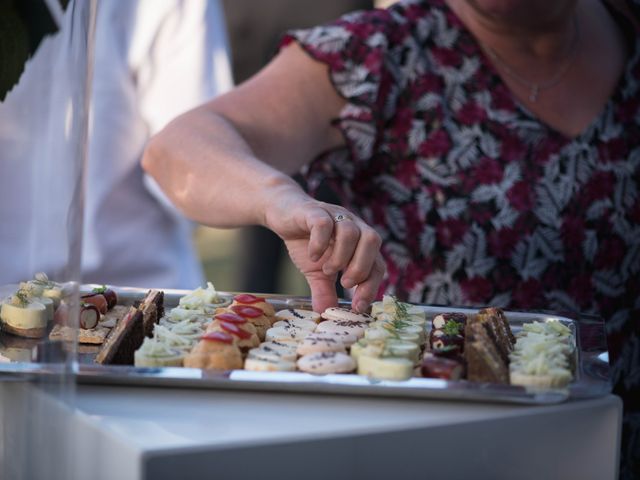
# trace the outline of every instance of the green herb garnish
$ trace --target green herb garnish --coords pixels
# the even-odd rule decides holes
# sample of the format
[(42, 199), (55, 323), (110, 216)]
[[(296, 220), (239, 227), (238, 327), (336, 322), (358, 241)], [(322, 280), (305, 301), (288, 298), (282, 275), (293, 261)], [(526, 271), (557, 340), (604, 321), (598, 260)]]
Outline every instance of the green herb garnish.
[(397, 318), (400, 319), (404, 319), (408, 318), (407, 305), (402, 302), (398, 301), (396, 297), (392, 297), (395, 305), (395, 313)]
[(27, 307), (29, 300), (28, 293), (24, 290), (19, 290), (15, 293), (14, 297), (17, 301), (17, 305), (23, 308)]
[(97, 287), (92, 290), (92, 293), (100, 294), (104, 294), (107, 289), (107, 286), (105, 285), (100, 286), (102, 287)]
[(409, 323), (400, 319), (396, 319), (391, 322), (391, 324), (395, 330), (400, 330), (410, 325)]
[(462, 330), (462, 326), (461, 324), (457, 322), (452, 320), (447, 320), (449, 321), (446, 321), (442, 329), (443, 332), (447, 335), (452, 336), (460, 334), (461, 328)]
[(383, 328), (388, 331), (393, 338), (397, 339), (401, 338), (400, 337), (397, 331), (391, 323), (388, 323), (384, 324)]

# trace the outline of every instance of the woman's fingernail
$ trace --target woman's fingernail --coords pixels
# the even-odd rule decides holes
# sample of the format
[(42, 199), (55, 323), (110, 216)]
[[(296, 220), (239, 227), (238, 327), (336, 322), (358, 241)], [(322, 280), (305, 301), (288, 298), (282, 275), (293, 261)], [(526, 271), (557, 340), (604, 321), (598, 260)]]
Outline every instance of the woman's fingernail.
[(349, 278), (344, 278), (344, 276), (341, 280), (342, 286), (345, 288), (351, 288), (354, 286), (354, 282)]
[(364, 313), (368, 308), (368, 303), (364, 301), (358, 301), (356, 305), (356, 311), (360, 313)]

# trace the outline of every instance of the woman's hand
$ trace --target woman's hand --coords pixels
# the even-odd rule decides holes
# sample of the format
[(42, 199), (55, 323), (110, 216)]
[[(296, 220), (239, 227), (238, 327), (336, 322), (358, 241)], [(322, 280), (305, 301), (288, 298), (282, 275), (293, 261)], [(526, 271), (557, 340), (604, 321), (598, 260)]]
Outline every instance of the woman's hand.
[[(293, 44), (286, 48), (259, 74), (232, 91), (175, 119), (149, 142), (142, 160), (143, 167), (158, 183), (176, 206), (190, 219), (206, 225), (221, 228), (258, 224), (268, 227), (285, 241), (292, 259), (307, 279), (311, 290), (314, 310), (321, 312), (337, 303), (335, 280), (339, 271), (343, 272), (342, 283), (345, 288), (354, 288), (353, 309), (360, 311), (366, 309), (375, 297), (385, 269), (379, 250), (381, 241), (377, 233), (363, 221), (343, 208), (313, 200), (289, 176), (325, 151), (344, 146), (344, 138), (333, 122), (347, 102), (338, 95), (330, 81), (326, 66), (311, 59), (299, 46)], [(337, 215), (344, 215), (344, 220), (336, 221)]]
[(314, 200), (302, 193), (285, 192), (278, 195), (265, 211), (265, 225), (276, 233), (284, 240), (292, 260), (305, 277), (310, 287), (314, 311), (321, 312), (337, 304), (335, 285), (338, 272), (342, 271), (341, 285), (346, 288), (356, 287), (353, 297), (352, 308), (357, 311), (362, 312), (366, 310), (375, 297), (385, 271), (384, 263), (379, 252), (381, 241), (380, 236), (361, 219), (341, 207)]

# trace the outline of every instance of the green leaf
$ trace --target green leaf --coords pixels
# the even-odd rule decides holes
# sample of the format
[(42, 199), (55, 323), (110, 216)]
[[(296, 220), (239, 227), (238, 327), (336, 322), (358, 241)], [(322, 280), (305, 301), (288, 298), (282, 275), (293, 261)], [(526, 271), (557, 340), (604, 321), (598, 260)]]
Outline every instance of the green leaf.
[(457, 322), (452, 320), (448, 320), (443, 327), (442, 330), (446, 335), (457, 335), (461, 332), (462, 325)]

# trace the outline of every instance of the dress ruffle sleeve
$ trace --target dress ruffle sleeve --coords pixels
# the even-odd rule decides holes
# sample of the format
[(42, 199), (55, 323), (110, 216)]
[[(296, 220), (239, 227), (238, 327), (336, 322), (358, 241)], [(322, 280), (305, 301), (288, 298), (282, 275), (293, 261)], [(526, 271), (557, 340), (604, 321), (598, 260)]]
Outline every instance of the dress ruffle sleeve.
[(330, 79), (336, 90), (348, 103), (333, 122), (342, 132), (346, 141), (348, 155), (324, 154), (313, 162), (307, 174), (311, 186), (322, 177), (352, 179), (354, 172), (366, 166), (374, 153), (385, 119), (385, 106), (389, 104), (389, 96), (393, 82), (390, 65), (388, 32), (392, 30), (393, 19), (385, 9), (351, 13), (332, 23), (309, 29), (288, 32), (282, 39), (281, 48), (295, 41), (314, 59), (328, 66)]

